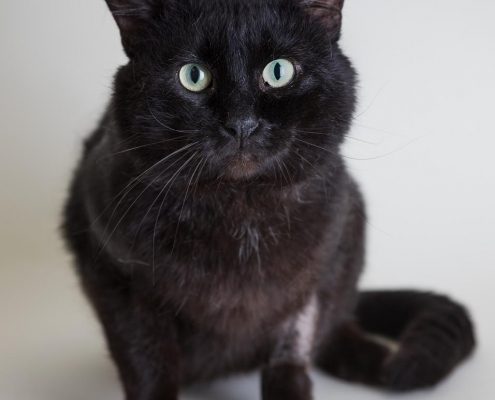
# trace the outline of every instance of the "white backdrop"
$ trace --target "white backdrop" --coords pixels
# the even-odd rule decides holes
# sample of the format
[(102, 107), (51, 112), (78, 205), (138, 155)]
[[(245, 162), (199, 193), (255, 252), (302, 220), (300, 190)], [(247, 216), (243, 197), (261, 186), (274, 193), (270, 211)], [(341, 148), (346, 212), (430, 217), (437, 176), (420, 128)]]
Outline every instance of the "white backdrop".
[[(435, 289), (455, 296), (470, 306), (479, 326), (480, 345), (476, 356), (436, 391), (409, 395), (410, 399), (486, 399), (495, 394), (495, 315), (493, 311), (495, 275), (495, 163), (493, 155), (495, 148), (495, 2), (491, 0), (347, 0), (343, 45), (361, 73), (360, 110), (346, 151), (351, 169), (362, 184), (370, 208), (368, 268), (363, 282), (366, 287), (411, 287)], [(116, 29), (103, 0), (0, 0), (0, 400), (116, 400), (122, 398), (98, 328), (80, 292), (57, 232), (60, 210), (71, 169), (75, 165), (82, 139), (96, 123), (109, 95), (111, 79), (116, 67), (125, 62)], [(187, 393), (184, 399), (249, 400), (258, 398), (257, 377), (244, 377)], [(316, 399), (382, 399), (391, 397), (379, 392), (340, 383), (316, 374)]]

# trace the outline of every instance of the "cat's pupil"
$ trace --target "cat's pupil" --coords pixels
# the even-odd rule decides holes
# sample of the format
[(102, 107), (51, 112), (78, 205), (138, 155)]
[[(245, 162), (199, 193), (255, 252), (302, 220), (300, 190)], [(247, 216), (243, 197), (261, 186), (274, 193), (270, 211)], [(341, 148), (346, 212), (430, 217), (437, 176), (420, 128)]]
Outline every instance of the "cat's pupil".
[(280, 80), (282, 77), (282, 65), (280, 63), (276, 63), (276, 64), (274, 68), (274, 77), (277, 79), (275, 80)]
[(191, 81), (195, 84), (197, 84), (199, 82), (201, 75), (199, 68), (197, 66), (193, 66), (190, 73)]

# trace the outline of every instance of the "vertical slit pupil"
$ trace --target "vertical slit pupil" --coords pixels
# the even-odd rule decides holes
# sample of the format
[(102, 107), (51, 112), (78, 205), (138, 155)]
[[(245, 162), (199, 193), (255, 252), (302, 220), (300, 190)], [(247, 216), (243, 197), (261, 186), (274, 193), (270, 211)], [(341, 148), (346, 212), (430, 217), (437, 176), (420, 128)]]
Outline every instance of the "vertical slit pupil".
[(277, 81), (281, 79), (282, 77), (283, 72), (282, 65), (278, 62), (277, 62), (274, 67), (274, 75)]
[(194, 84), (196, 84), (199, 82), (201, 75), (200, 69), (196, 66), (194, 66), (191, 68), (190, 75), (191, 79)]

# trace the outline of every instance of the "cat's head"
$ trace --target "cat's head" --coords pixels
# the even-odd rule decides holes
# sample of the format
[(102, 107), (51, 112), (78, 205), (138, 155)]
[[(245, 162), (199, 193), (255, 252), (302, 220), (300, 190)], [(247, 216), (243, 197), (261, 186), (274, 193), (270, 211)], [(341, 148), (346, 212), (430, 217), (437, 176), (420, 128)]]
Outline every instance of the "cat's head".
[(349, 127), (355, 105), (355, 74), (350, 63), (338, 48), (344, 0), (106, 0), (120, 28), (123, 44), (131, 62), (117, 73), (114, 101), (114, 107), (123, 145), (121, 150), (135, 148), (128, 155), (150, 165), (169, 157), (155, 171), (160, 172), (166, 165), (175, 172), (183, 165), (185, 171), (200, 170), (211, 178), (232, 180), (269, 179), (294, 179), (312, 174), (338, 158), (338, 149)]

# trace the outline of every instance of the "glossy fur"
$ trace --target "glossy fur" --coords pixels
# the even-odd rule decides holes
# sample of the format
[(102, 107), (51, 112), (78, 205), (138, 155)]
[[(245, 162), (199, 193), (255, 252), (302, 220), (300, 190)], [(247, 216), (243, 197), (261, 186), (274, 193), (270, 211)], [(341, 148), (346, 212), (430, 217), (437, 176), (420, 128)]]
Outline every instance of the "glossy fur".
[[(313, 398), (307, 368), (313, 363), (338, 377), (402, 391), (434, 385), (470, 354), (474, 346), (473, 328), (464, 309), (444, 297), (410, 292), (358, 294), (356, 286), (364, 262), (365, 214), (361, 194), (346, 169), (339, 148), (349, 130), (355, 106), (355, 71), (338, 46), (343, 0), (106, 0), (121, 30), (123, 45), (131, 61), (116, 74), (114, 95), (98, 129), (88, 140), (74, 179), (65, 211), (64, 234), (75, 258), (82, 285), (102, 324), (128, 400), (176, 400), (182, 385), (260, 368), (263, 373), (263, 400), (307, 400)], [(296, 66), (297, 74), (291, 85), (277, 90), (266, 86), (260, 77), (264, 67), (275, 58), (289, 58)], [(212, 86), (202, 93), (189, 92), (179, 84), (178, 70), (191, 61), (208, 67), (213, 76)], [(367, 337), (367, 331), (399, 341), (399, 351), (394, 353)]]

